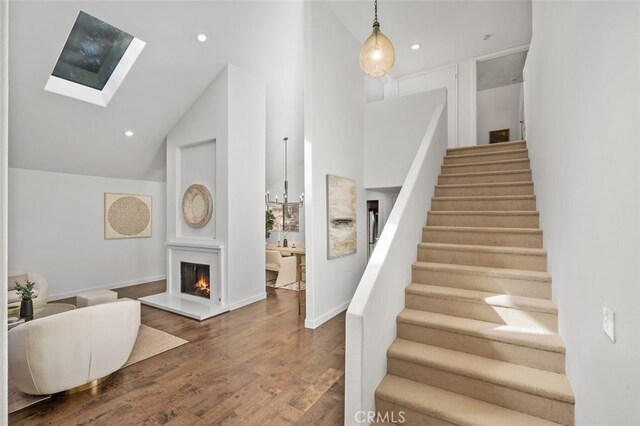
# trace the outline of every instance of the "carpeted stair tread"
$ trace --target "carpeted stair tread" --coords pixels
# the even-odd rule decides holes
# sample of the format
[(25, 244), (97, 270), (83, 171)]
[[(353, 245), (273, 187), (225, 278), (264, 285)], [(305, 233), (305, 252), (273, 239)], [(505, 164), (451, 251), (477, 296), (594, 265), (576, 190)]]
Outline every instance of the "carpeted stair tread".
[(491, 156), (503, 154), (526, 154), (529, 152), (525, 147), (521, 149), (499, 150), (495, 150), (475, 153), (461, 154), (457, 154), (453, 153), (450, 155), (448, 155), (444, 158), (451, 159), (461, 159), (459, 160), (467, 159), (471, 159), (482, 158), (487, 156)]
[(517, 174), (526, 173), (530, 173), (532, 169), (515, 169), (513, 170), (491, 171), (474, 172), (456, 173), (444, 174), (440, 174), (439, 177), (451, 178), (462, 177), (487, 176), (502, 175)]
[(429, 225), (423, 227), (423, 231), (438, 231), (457, 232), (480, 233), (491, 233), (514, 234), (525, 234), (538, 235), (542, 234), (542, 230), (534, 228), (510, 228), (488, 227), (476, 227), (454, 226), (435, 226)]
[(455, 196), (433, 197), (431, 201), (500, 201), (523, 200), (535, 200), (537, 196), (533, 195), (492, 195), (486, 196)]
[(533, 186), (533, 181), (519, 181), (517, 182), (506, 182), (484, 183), (458, 184), (442, 184), (436, 185), (436, 189), (443, 189), (466, 188), (493, 188), (498, 187), (521, 186)]
[(480, 252), (498, 254), (510, 254), (536, 256), (546, 256), (546, 250), (533, 248), (509, 247), (494, 246), (472, 245), (451, 244), (441, 243), (418, 243), (419, 248), (457, 251)]
[(492, 152), (504, 150), (524, 149), (526, 146), (526, 141), (522, 140), (516, 141), (504, 142), (497, 144), (492, 144), (469, 146), (450, 148), (446, 150), (447, 155), (458, 155), (463, 152), (466, 153)]
[(463, 211), (453, 210), (449, 211), (442, 210), (438, 211), (429, 211), (428, 214), (431, 215), (468, 215), (501, 216), (539, 216), (539, 211), (516, 211), (518, 210), (510, 211), (486, 211), (481, 210), (469, 211)]
[(415, 283), (411, 283), (406, 287), (405, 292), (412, 295), (472, 303), (489, 305), (499, 307), (517, 309), (527, 311), (553, 314), (557, 314), (557, 307), (551, 300), (485, 292), (473, 290), (461, 289), (457, 288)]
[(573, 404), (575, 401), (572, 389), (565, 375), (509, 363), (497, 360), (402, 339), (396, 339), (388, 350), (388, 356), (394, 358), (482, 381), (516, 390), (549, 399)]
[(566, 349), (560, 337), (557, 333), (541, 330), (533, 330), (529, 328), (518, 327), (459, 317), (406, 308), (397, 315), (398, 322), (436, 329), (463, 335), (478, 337), (499, 342), (564, 354)]
[(376, 397), (444, 421), (459, 425), (478, 426), (552, 426), (557, 424), (549, 421), (511, 410), (438, 388), (393, 375), (387, 374), (376, 391)]
[(551, 282), (551, 276), (546, 272), (533, 271), (527, 270), (513, 269), (479, 266), (464, 265), (417, 261), (413, 265), (413, 269), (419, 269), (446, 272), (469, 275), (488, 276), (502, 278), (520, 279), (530, 281)]
[(471, 163), (455, 164), (444, 164), (442, 167), (443, 170), (454, 170), (457, 168), (461, 168), (473, 166), (480, 166), (503, 165), (508, 165), (516, 163), (524, 163), (524, 162), (528, 163), (531, 161), (527, 158), (520, 158), (518, 159), (495, 160), (480, 162)]

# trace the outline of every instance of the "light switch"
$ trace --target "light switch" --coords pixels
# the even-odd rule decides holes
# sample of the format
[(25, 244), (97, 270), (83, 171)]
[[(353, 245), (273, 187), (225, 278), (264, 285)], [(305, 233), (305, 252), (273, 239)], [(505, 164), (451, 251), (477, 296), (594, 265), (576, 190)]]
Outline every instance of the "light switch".
[(610, 309), (606, 307), (603, 307), (603, 329), (605, 333), (615, 343), (615, 313)]

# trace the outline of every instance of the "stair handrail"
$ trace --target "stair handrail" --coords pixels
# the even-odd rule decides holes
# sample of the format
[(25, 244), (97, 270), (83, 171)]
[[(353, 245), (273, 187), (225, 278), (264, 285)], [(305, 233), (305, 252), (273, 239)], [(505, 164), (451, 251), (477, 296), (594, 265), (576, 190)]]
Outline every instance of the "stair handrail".
[(421, 235), (447, 144), (447, 118), (446, 103), (441, 103), (435, 108), (429, 124), (397, 199), (361, 279), (347, 311), (346, 318), (345, 413), (345, 425), (370, 424), (375, 410), (375, 389), (386, 374), (386, 351), (396, 337), (396, 316), (404, 307), (404, 289), (411, 281), (411, 263), (417, 259), (417, 245), (421, 240)]

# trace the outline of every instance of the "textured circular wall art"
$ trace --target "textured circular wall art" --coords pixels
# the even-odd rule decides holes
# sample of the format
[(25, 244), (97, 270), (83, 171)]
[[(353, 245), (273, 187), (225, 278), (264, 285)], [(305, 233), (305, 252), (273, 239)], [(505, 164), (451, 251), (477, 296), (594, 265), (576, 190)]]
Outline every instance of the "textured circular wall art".
[(105, 239), (147, 237), (151, 237), (151, 196), (145, 196), (121, 194), (105, 193)]
[(210, 221), (213, 210), (213, 204), (211, 195), (208, 189), (204, 185), (196, 184), (192, 184), (185, 192), (183, 199), (183, 215), (187, 223), (194, 228), (202, 228)]

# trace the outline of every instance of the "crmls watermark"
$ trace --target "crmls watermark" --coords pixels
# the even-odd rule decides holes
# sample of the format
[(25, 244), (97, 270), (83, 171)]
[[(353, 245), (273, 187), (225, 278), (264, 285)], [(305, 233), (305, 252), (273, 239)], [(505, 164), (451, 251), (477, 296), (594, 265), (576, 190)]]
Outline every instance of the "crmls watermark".
[(393, 412), (359, 411), (355, 415), (356, 422), (361, 423), (374, 423), (372, 422), (381, 423), (393, 423), (402, 424), (405, 422), (404, 411)]

